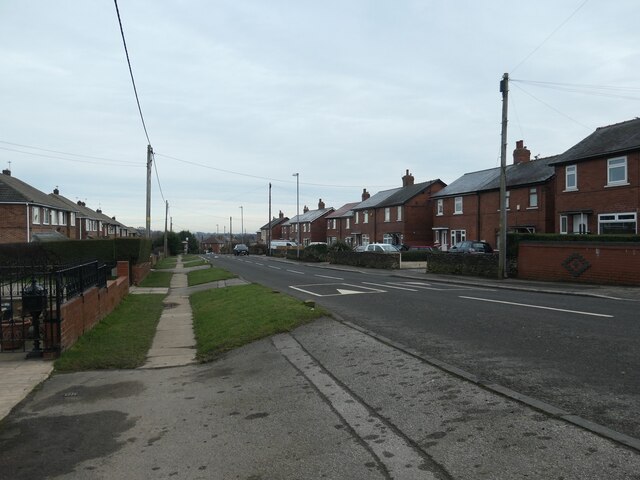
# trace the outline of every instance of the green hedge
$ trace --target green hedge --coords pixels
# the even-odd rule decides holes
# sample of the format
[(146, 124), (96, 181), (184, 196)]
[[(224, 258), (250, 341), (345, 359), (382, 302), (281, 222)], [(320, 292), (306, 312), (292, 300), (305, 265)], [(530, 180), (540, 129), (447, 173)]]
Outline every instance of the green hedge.
[(124, 260), (129, 261), (131, 265), (148, 262), (151, 254), (151, 240), (140, 238), (120, 238), (116, 239), (84, 240), (73, 240), (54, 242), (19, 244), (8, 244), (0, 245), (0, 265), (67, 265), (98, 261), (102, 263), (113, 264), (118, 261)]

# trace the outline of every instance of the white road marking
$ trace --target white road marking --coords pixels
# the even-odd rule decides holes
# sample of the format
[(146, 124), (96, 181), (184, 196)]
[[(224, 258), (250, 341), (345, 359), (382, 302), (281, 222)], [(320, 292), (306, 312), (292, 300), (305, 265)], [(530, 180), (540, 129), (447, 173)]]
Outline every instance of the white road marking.
[(407, 285), (426, 290), (439, 291), (452, 291), (469, 290), (492, 291), (496, 291), (491, 289), (487, 288), (468, 286), (450, 286), (449, 284), (443, 285), (440, 287), (436, 287), (431, 284), (420, 282), (402, 282), (401, 285)]
[(261, 263), (257, 263), (256, 261), (255, 265), (262, 266), (263, 266), (265, 265)]
[(304, 275), (304, 272), (297, 271), (293, 270), (285, 270), (288, 272)]
[(276, 266), (273, 266), (269, 265), (269, 268), (280, 270), (281, 270), (281, 268)]
[(561, 312), (572, 313), (581, 315), (594, 316), (608, 318), (613, 318), (613, 315), (602, 314), (590, 312), (579, 311), (564, 309), (542, 306), (503, 301), (473, 297), (459, 296), (459, 298), (481, 301), (493, 303), (497, 303), (517, 306), (540, 309), (556, 311)]
[(344, 278), (328, 276), (324, 275), (320, 275), (316, 274), (315, 276), (323, 278), (339, 280), (344, 280)]
[[(309, 285), (290, 286), (288, 287), (300, 291), (304, 293), (320, 297), (338, 296), (348, 294), (354, 294), (358, 293), (362, 294), (381, 293), (387, 293), (383, 290), (348, 284), (307, 284)], [(318, 293), (313, 291), (313, 287), (321, 287), (315, 289), (322, 291), (332, 290), (338, 293)], [(338, 288), (340, 287), (352, 287), (350, 288)]]
[(390, 288), (408, 291), (416, 292), (419, 290), (404, 287), (400, 287), (387, 284), (380, 284), (369, 282), (362, 282), (363, 284), (377, 286), (386, 288)]

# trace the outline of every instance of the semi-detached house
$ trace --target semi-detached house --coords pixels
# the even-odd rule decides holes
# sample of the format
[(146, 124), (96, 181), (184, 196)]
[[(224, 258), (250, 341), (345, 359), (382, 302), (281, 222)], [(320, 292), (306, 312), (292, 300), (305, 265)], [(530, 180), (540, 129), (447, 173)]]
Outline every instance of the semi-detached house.
[(640, 118), (608, 126), (599, 127), (590, 135), (556, 158), (551, 164), (555, 169), (557, 179), (555, 195), (555, 213), (557, 221), (556, 232), (563, 234), (639, 234), (638, 217), (640, 206)]

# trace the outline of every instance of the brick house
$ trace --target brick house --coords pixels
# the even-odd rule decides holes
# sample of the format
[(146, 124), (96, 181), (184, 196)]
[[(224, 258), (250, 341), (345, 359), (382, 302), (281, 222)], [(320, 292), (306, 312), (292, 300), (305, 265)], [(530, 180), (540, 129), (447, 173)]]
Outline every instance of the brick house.
[[(445, 252), (451, 245), (464, 240), (479, 240), (488, 242), (495, 247), (499, 236), (500, 214), (500, 167), (467, 173), (433, 196), (434, 240)], [(550, 157), (531, 160), (530, 152), (521, 140), (516, 143), (516, 148), (513, 153), (513, 164), (506, 167), (507, 205), (507, 230), (511, 232), (549, 233), (554, 231), (554, 219), (555, 171), (551, 163), (558, 157)]]
[(10, 170), (5, 169), (0, 176), (0, 243), (27, 243), (44, 239), (45, 237), (58, 239), (69, 238), (74, 238), (74, 231), (76, 227), (76, 216), (77, 210), (63, 203), (41, 191), (12, 176)]
[(297, 241), (298, 237), (298, 230), (301, 245), (307, 246), (312, 242), (326, 242), (326, 216), (334, 211), (333, 207), (325, 207), (324, 202), (320, 198), (317, 210), (311, 210), (305, 205), (302, 214), (294, 217), (282, 224), (282, 233), (283, 239)]
[(271, 240), (279, 240), (284, 239), (283, 234), (283, 224), (289, 220), (289, 218), (284, 216), (283, 212), (279, 211), (278, 217), (274, 217), (270, 222), (260, 227), (260, 234), (259, 241), (266, 243), (269, 236), (269, 228), (271, 231)]
[(217, 254), (221, 253), (222, 246), (226, 243), (224, 239), (219, 236), (209, 236), (201, 242), (200, 248), (202, 252), (208, 252)]
[(557, 221), (556, 233), (565, 234), (569, 233), (588, 234), (638, 234), (638, 213), (640, 209), (640, 118), (612, 125), (597, 128), (593, 133), (556, 158), (552, 165), (555, 169), (557, 179), (556, 190), (555, 217)]
[[(326, 241), (328, 245), (341, 241), (351, 245), (353, 240), (352, 231), (354, 213), (353, 208), (361, 202), (354, 202), (352, 203), (347, 203), (327, 216), (327, 232)], [(366, 193), (366, 188), (363, 192)]]
[(413, 177), (408, 170), (402, 178), (403, 186), (398, 188), (382, 191), (371, 196), (364, 190), (363, 195), (363, 201), (353, 207), (352, 238), (353, 245), (365, 245), (371, 243), (382, 243), (416, 245), (432, 244), (433, 240), (433, 217), (430, 202), (432, 196), (446, 186), (440, 179), (433, 180), (416, 184)]

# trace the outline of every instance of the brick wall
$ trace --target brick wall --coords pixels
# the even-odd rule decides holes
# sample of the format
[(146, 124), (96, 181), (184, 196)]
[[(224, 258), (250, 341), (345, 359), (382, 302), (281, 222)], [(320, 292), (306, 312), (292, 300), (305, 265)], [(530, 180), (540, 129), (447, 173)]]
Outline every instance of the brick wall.
[(81, 296), (75, 298), (61, 306), (61, 338), (60, 343), (61, 351), (68, 349), (75, 343), (82, 334), (90, 330), (105, 317), (114, 310), (127, 295), (129, 291), (128, 262), (118, 262), (118, 272), (124, 274), (118, 276), (117, 280), (109, 281), (106, 288), (100, 288), (95, 287), (87, 291)]
[(0, 205), (0, 243), (22, 243), (28, 241), (26, 232), (27, 220), (27, 207), (24, 205)]
[(556, 281), (565, 281), (585, 283), (627, 285), (640, 286), (640, 243), (550, 242), (521, 242), (519, 246), (518, 265), (518, 278), (535, 280)]

